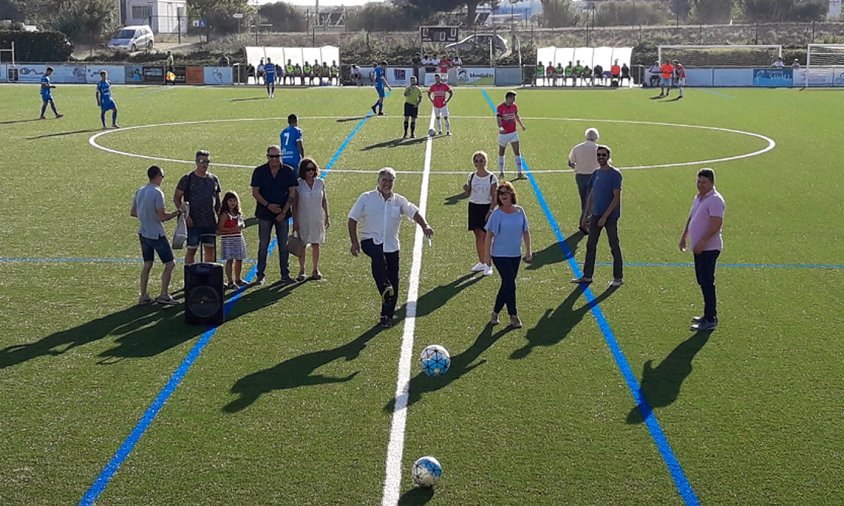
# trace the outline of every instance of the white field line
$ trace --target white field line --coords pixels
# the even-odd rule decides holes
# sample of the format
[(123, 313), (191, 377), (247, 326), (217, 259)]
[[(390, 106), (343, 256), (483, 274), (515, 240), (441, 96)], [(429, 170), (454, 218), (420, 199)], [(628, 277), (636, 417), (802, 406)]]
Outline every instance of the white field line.
[[(412, 361), (417, 303), (422, 260), (423, 243), (425, 239), (422, 229), (414, 223), (416, 228), (406, 307), (406, 313), (398, 369), (393, 415), (386, 461), (386, 471), (382, 499), (382, 506), (393, 506), (398, 504), (400, 492), (405, 431), (407, 415), (407, 408)], [(425, 160), (418, 207), (421, 215), (426, 215), (429, 182), (432, 154), (432, 138), (428, 137), (426, 144)], [(435, 117), (432, 109), (429, 129), (433, 127)]]
[[(727, 128), (688, 124), (627, 120), (536, 117), (524, 117), (523, 119), (531, 121), (560, 121), (641, 125), (661, 127), (671, 127), (717, 131), (757, 138), (768, 143), (764, 148), (748, 153), (726, 157), (684, 162), (624, 167), (616, 165), (619, 170), (640, 170), (689, 166), (701, 166), (743, 159), (760, 155), (772, 150), (777, 146), (773, 139), (762, 134)], [(113, 130), (105, 130), (89, 137), (89, 144), (93, 147), (113, 154), (156, 161), (187, 164), (194, 164), (194, 160), (183, 160), (126, 152), (106, 147), (98, 143), (97, 138), (112, 133), (135, 129), (211, 123), (259, 121), (278, 121), (283, 118), (240, 118), (192, 121), (134, 126)], [(381, 167), (371, 170), (334, 168), (332, 172), (343, 173), (371, 173), (379, 171)], [(471, 167), (461, 170), (437, 170), (432, 173), (439, 175), (462, 175), (471, 171)], [(215, 162), (214, 167), (242, 168), (253, 169), (255, 164), (250, 165), (219, 163)], [(532, 173), (568, 173), (571, 169), (555, 169), (532, 169)], [(452, 118), (475, 120), (490, 120), (491, 116), (452, 116)], [(317, 120), (344, 119), (326, 116), (316, 116), (307, 119)], [(396, 171), (401, 174), (419, 174), (425, 171)]]

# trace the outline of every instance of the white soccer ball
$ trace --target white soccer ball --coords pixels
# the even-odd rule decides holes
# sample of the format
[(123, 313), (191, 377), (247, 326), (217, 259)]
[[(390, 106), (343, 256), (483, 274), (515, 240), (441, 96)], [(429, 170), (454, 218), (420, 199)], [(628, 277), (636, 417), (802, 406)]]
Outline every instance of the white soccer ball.
[(434, 137), (436, 135), (436, 131), (432, 128), (430, 130), (429, 128), (428, 135), (430, 137)]
[(430, 376), (439, 376), (445, 374), (448, 369), (451, 361), (449, 352), (443, 346), (437, 345), (429, 345), (422, 350), (419, 360), (423, 371)]
[(441, 466), (437, 459), (431, 456), (424, 456), (415, 461), (412, 470), (412, 482), (418, 486), (425, 487), (433, 487), (441, 476), (443, 471)]

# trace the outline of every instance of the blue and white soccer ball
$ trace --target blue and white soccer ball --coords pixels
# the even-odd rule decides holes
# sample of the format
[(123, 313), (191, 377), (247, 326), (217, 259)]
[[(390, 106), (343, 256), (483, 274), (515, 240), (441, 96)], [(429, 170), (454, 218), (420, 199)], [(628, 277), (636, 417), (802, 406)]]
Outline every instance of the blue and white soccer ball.
[(449, 352), (443, 346), (437, 345), (430, 345), (422, 350), (419, 360), (423, 371), (430, 376), (439, 376), (445, 374), (449, 368), (451, 361)]
[(436, 131), (432, 128), (431, 127), (428, 131), (428, 136), (430, 137), (434, 137), (436, 135)]
[(433, 487), (441, 476), (443, 471), (441, 466), (437, 459), (431, 456), (424, 456), (415, 461), (412, 470), (412, 479), (414, 484), (423, 487)]

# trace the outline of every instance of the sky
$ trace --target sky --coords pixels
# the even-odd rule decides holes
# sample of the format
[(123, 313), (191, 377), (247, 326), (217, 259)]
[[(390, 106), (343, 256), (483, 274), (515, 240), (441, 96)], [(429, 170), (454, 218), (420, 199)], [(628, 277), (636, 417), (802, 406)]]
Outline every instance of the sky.
[[(319, 6), (337, 6), (341, 5), (348, 6), (355, 6), (362, 5), (369, 2), (380, 2), (385, 0), (319, 0)], [(259, 4), (273, 3), (277, 1), (283, 1), (289, 4), (308, 6), (315, 6), (315, 0), (257, 0), (258, 5)]]

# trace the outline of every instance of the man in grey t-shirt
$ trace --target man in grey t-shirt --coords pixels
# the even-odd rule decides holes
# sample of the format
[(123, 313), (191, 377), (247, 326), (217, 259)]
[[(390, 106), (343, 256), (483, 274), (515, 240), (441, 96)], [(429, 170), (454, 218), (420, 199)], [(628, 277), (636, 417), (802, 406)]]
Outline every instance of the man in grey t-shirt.
[(221, 209), (221, 187), (218, 178), (208, 170), (211, 160), (210, 153), (205, 150), (198, 150), (195, 157), (196, 169), (181, 178), (177, 185), (174, 196), (174, 202), (177, 208), (182, 208), (184, 202), (190, 202), (189, 214), (185, 220), (188, 228), (187, 247), (185, 261), (186, 265), (194, 263), (197, 249), (201, 241), (204, 246), (204, 257), (206, 262), (215, 262), (215, 246), (218, 216)]
[(148, 304), (153, 302), (147, 291), (149, 277), (153, 264), (155, 252), (166, 266), (163, 273), (160, 294), (154, 301), (163, 306), (171, 306), (176, 304), (175, 300), (169, 295), (169, 288), (172, 272), (175, 266), (173, 254), (162, 223), (180, 215), (180, 209), (170, 213), (165, 213), (164, 195), (160, 185), (164, 177), (164, 172), (160, 167), (153, 165), (147, 171), (149, 183), (141, 187), (136, 193), (134, 197), (130, 215), (139, 219), (140, 224), (138, 232), (144, 264), (141, 272), (139, 304)]

